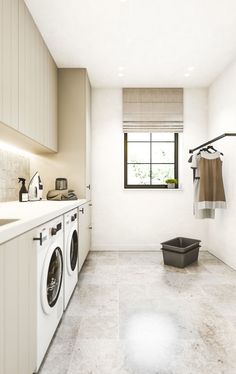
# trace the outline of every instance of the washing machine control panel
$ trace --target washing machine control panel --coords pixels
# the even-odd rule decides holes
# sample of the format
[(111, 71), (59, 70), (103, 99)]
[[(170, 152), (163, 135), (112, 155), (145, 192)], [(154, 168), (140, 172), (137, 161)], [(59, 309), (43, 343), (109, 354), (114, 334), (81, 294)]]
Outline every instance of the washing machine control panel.
[(71, 216), (71, 220), (72, 222), (76, 220), (77, 217), (77, 213), (76, 213)]
[(61, 222), (57, 224), (56, 227), (52, 227), (51, 230), (51, 236), (55, 236), (59, 230), (60, 231), (62, 228), (62, 223)]

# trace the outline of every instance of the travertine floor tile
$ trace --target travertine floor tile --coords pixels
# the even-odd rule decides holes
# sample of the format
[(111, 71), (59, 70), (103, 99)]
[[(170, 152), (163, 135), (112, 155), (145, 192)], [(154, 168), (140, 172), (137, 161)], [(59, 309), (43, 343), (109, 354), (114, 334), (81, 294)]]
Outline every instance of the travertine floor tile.
[(182, 374), (236, 374), (236, 272), (207, 252), (200, 252), (198, 264), (194, 264), (184, 269), (164, 266), (161, 252), (91, 252), (88, 257), (80, 274), (79, 282), (44, 362), (40, 374)]

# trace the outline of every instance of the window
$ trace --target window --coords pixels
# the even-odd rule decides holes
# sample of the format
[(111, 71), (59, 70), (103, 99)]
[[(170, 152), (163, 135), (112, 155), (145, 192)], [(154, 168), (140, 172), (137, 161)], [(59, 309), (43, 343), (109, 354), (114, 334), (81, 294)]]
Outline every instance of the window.
[(165, 179), (172, 178), (178, 179), (178, 133), (124, 133), (124, 188), (166, 188)]

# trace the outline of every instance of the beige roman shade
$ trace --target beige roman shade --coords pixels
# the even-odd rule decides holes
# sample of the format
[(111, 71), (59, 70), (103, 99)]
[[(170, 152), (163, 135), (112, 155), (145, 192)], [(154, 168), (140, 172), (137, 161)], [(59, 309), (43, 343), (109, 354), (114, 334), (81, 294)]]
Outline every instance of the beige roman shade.
[(183, 132), (183, 88), (123, 88), (123, 132), (127, 133), (132, 132)]

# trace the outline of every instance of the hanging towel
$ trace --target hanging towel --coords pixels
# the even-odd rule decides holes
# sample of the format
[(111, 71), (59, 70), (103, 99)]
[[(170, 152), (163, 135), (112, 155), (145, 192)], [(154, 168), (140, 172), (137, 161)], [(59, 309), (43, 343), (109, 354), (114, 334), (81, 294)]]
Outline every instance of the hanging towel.
[(191, 168), (194, 169), (194, 179), (193, 183), (194, 189), (193, 213), (194, 214), (196, 218), (201, 219), (209, 218), (214, 219), (215, 217), (215, 210), (206, 208), (204, 209), (199, 209), (198, 203), (199, 201), (200, 184), (200, 180), (199, 161), (201, 156), (196, 154), (195, 153), (192, 157), (191, 162)]
[(198, 209), (207, 209), (226, 208), (226, 202), (223, 182), (222, 173), (222, 161), (220, 157), (220, 153), (218, 152), (211, 154), (207, 152), (202, 152), (198, 161), (199, 169), (199, 192), (197, 200), (197, 205)]

